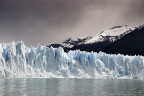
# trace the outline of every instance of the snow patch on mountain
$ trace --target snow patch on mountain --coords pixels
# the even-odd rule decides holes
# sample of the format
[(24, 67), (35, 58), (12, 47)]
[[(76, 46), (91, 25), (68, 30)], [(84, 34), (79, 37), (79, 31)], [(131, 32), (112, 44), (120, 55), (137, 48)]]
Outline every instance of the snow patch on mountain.
[(102, 31), (99, 35), (91, 37), (85, 37), (87, 38), (82, 37), (76, 38), (72, 37), (68, 38), (62, 42), (58, 43), (59, 44), (66, 48), (71, 48), (75, 46), (86, 44), (94, 44), (94, 43), (107, 41), (111, 42), (111, 43), (116, 41), (120, 39), (126, 35), (127, 34), (131, 32), (135, 29), (135, 27), (131, 27), (127, 25), (123, 26), (116, 26), (112, 28)]
[(89, 44), (98, 42), (102, 42), (106, 40), (109, 40), (110, 42), (114, 42), (119, 39), (121, 39), (121, 38), (135, 29), (136, 28), (132, 27), (126, 25), (124, 26), (116, 26), (110, 29), (102, 31), (98, 36), (95, 36), (85, 42), (85, 44)]
[(85, 37), (87, 38), (81, 37), (77, 38), (71, 37), (69, 38), (68, 38), (61, 43), (59, 43), (65, 47), (70, 48), (71, 48), (76, 45), (80, 45), (84, 43), (86, 41), (92, 38), (93, 37)]

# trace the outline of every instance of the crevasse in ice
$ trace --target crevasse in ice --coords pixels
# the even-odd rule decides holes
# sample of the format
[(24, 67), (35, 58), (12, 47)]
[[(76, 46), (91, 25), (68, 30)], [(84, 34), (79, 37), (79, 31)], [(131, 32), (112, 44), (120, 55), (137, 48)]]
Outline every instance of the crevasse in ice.
[(56, 48), (50, 47), (50, 48), (43, 46), (39, 45), (36, 47), (28, 47), (22, 42), (14, 42), (10, 43), (4, 43), (0, 44), (0, 77), (3, 78), (104, 78), (104, 79), (108, 78), (117, 79), (144, 79), (144, 61), (143, 56), (125, 56), (120, 54), (116, 55), (112, 55), (101, 52), (98, 53), (94, 52), (88, 53), (90, 52), (81, 51), (77, 50), (66, 53), (64, 51), (62, 47)]

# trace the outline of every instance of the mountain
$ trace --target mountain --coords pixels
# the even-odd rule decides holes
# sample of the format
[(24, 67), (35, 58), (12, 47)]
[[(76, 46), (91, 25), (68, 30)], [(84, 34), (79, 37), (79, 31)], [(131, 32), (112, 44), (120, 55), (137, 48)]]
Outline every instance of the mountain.
[(111, 42), (111, 43), (116, 41), (120, 39), (127, 34), (134, 30), (136, 28), (131, 27), (127, 25), (123, 26), (116, 26), (107, 30), (102, 31), (98, 36), (95, 36), (90, 39), (84, 43), (86, 44), (90, 44), (94, 43), (107, 41)]
[(142, 25), (140, 26), (135, 28), (133, 31), (126, 35), (122, 38), (118, 40), (117, 41), (110, 44), (106, 47), (101, 50), (102, 51), (108, 53), (118, 54), (119, 53), (126, 55), (128, 54), (129, 55), (144, 55), (144, 42), (143, 44), (144, 40), (144, 25)]
[(90, 52), (92, 51), (97, 52), (102, 51), (102, 49), (122, 38), (126, 35), (132, 32), (135, 28), (125, 25), (126, 26), (116, 26), (110, 29), (103, 31), (97, 36), (92, 37), (92, 38), (86, 41), (82, 44), (77, 46), (72, 47), (71, 50), (81, 49), (79, 50), (83, 51), (87, 51)]
[(90, 52), (92, 51), (95, 52), (99, 52), (101, 51), (110, 54), (117, 54), (132, 55), (144, 55), (144, 42), (143, 44), (144, 38), (144, 25), (143, 25), (136, 27), (131, 27), (126, 25), (124, 26), (116, 26), (107, 30), (102, 31), (98, 36), (89, 37), (83, 38), (69, 38), (62, 42), (63, 43), (56, 44), (54, 44), (59, 46), (57, 46), (49, 45), (58, 48), (56, 47), (62, 46), (66, 52), (70, 51), (71, 50), (78, 50)]
[(52, 47), (51, 46), (55, 48), (62, 47), (64, 50), (65, 51), (67, 52), (71, 50), (76, 46), (83, 45), (84, 43), (85, 42), (92, 38), (93, 37), (88, 37), (84, 38), (80, 37), (82, 38), (77, 38), (72, 37), (68, 38), (62, 42), (49, 45), (48, 47)]

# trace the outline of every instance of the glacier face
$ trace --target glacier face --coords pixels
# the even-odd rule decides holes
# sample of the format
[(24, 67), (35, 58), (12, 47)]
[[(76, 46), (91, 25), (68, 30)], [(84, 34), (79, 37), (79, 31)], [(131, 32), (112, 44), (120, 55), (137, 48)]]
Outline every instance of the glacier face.
[(57, 48), (50, 47), (50, 48), (43, 46), (39, 45), (36, 47), (28, 47), (22, 42), (13, 42), (11, 43), (6, 43), (0, 44), (0, 77), (3, 78), (99, 78), (97, 79), (102, 78), (107, 79), (105, 78), (120, 79), (144, 79), (144, 60), (143, 56), (125, 56), (120, 54), (116, 55), (112, 55), (101, 52), (97, 53), (91, 52), (91, 53), (83, 51), (76, 50), (74, 51), (70, 51), (66, 54), (64, 51), (61, 47)]

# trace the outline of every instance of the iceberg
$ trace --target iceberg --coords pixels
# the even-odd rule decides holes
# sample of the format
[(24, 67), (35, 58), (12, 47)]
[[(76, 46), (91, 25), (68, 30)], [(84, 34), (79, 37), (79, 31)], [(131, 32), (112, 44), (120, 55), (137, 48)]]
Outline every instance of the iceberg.
[(119, 54), (108, 54), (101, 52), (98, 53), (94, 52), (88, 52), (77, 50), (73, 51), (69, 51), (68, 53), (64, 52), (63, 48), (59, 47), (60, 48), (47, 47), (39, 45), (35, 47), (27, 47), (21, 40), (21, 42), (14, 43), (16, 42), (8, 43), (1, 43), (0, 46), (0, 78), (85, 78), (106, 79), (144, 79), (144, 57), (142, 56), (131, 56)]

